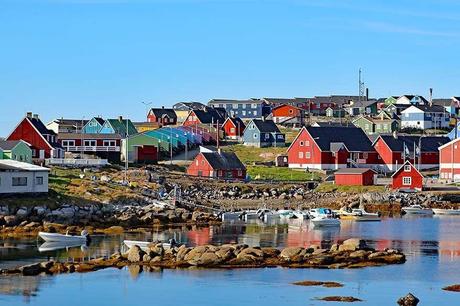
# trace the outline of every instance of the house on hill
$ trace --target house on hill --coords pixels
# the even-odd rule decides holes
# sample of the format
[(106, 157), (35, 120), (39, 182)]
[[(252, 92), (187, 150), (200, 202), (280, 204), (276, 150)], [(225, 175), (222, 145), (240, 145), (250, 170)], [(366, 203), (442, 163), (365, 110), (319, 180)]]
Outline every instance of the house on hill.
[(99, 117), (93, 117), (93, 118), (87, 121), (82, 130), (81, 133), (86, 134), (95, 134), (99, 133), (102, 128), (103, 124), (104, 126), (105, 121), (103, 118)]
[(439, 164), (439, 153), (438, 148), (443, 145), (449, 142), (449, 138), (444, 136), (431, 136), (409, 135), (395, 135), (381, 135), (374, 141), (373, 145), (375, 149), (379, 154), (382, 162), (382, 170), (388, 172), (396, 171), (405, 161), (409, 161), (419, 169), (427, 169), (438, 168)]
[(24, 118), (23, 118), (6, 139), (10, 141), (15, 141), (22, 140), (28, 144), (29, 144), (32, 151), (32, 159), (36, 161), (41, 161), (48, 158), (61, 158), (64, 156), (64, 152), (61, 146), (57, 141), (55, 132), (47, 128), (40, 119), (38, 115), (28, 112)]
[(137, 133), (137, 131), (133, 123), (129, 119), (125, 119), (121, 116), (117, 117), (119, 118), (113, 119), (106, 119), (101, 129), (98, 133), (101, 134), (118, 134), (123, 138), (129, 135), (132, 135)]
[(238, 117), (244, 120), (256, 119), (260, 119), (270, 114), (271, 106), (267, 104), (266, 100), (258, 99), (239, 100), (223, 99), (213, 99), (208, 102), (208, 107), (219, 108), (224, 109), (229, 117)]
[(401, 128), (413, 128), (425, 130), (426, 129), (436, 129), (449, 128), (450, 116), (443, 106), (435, 105), (426, 105), (413, 105), (402, 111), (401, 112)]
[(182, 124), (186, 119), (188, 115), (191, 110), (200, 109), (205, 109), (206, 107), (205, 105), (199, 102), (178, 102), (173, 105), (172, 108), (176, 114), (178, 124)]
[(263, 147), (285, 147), (285, 135), (283, 134), (272, 120), (258, 119), (253, 119), (247, 124), (245, 129), (243, 132), (243, 137), (244, 145), (248, 146)]
[(187, 175), (193, 176), (237, 180), (242, 180), (246, 178), (246, 168), (242, 162), (239, 159), (235, 153), (231, 152), (221, 152), (220, 150), (216, 152), (201, 152), (196, 156), (194, 160), (187, 169)]
[(352, 121), (354, 125), (362, 129), (366, 134), (370, 135), (386, 133), (392, 133), (399, 130), (399, 123), (397, 120), (384, 118), (375, 118), (362, 115)]
[(439, 164), (439, 177), (444, 180), (453, 181), (457, 182), (460, 181), (460, 138), (457, 138), (439, 147), (439, 152), (440, 156), (439, 159), (440, 163)]
[(80, 133), (83, 127), (87, 124), (88, 120), (80, 119), (71, 119), (59, 118), (61, 119), (56, 119), (50, 122), (46, 125), (47, 128), (53, 131), (57, 134), (62, 133)]
[(238, 139), (243, 136), (243, 132), (246, 126), (244, 123), (241, 119), (236, 117), (234, 118), (228, 117), (225, 121), (222, 126), (222, 128), (224, 131), (225, 137), (231, 139)]
[(183, 123), (184, 126), (207, 125), (216, 126), (219, 124), (220, 127), (223, 124), (226, 118), (226, 112), (222, 109), (218, 109), (210, 107), (206, 107), (205, 109), (199, 109), (191, 110)]
[(355, 167), (358, 168), (377, 168), (381, 162), (367, 135), (361, 129), (354, 127), (303, 127), (293, 142), (287, 150), (289, 166), (291, 168), (304, 168), (309, 169), (332, 170)]
[(0, 140), (0, 159), (9, 159), (28, 163), (32, 163), (32, 151), (29, 144), (22, 140)]
[(151, 108), (148, 113), (147, 116), (147, 121), (149, 122), (153, 122), (158, 124), (161, 126), (172, 125), (176, 125), (177, 123), (177, 117), (176, 112), (172, 109), (162, 107), (160, 108)]
[(400, 190), (414, 190), (421, 191), (423, 188), (423, 176), (413, 165), (410, 161), (406, 161), (403, 165), (401, 165), (397, 171), (392, 175), (392, 188)]
[(305, 111), (297, 106), (286, 104), (282, 104), (272, 109), (272, 114), (271, 112), (272, 120), (277, 124), (293, 126), (302, 126), (304, 123), (305, 115)]

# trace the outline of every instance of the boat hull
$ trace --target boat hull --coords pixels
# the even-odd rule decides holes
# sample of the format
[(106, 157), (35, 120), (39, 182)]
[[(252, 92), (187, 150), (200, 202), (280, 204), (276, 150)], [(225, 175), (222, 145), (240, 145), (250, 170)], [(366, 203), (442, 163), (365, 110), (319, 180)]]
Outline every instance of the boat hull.
[(315, 228), (316, 227), (336, 227), (340, 226), (340, 221), (337, 219), (316, 219), (318, 220), (312, 219), (311, 221)]
[(460, 210), (450, 209), (432, 209), (434, 214), (439, 215), (460, 215)]
[(54, 233), (39, 232), (38, 236), (44, 240), (44, 241), (49, 242), (79, 242), (84, 243), (88, 240), (86, 236), (77, 236)]

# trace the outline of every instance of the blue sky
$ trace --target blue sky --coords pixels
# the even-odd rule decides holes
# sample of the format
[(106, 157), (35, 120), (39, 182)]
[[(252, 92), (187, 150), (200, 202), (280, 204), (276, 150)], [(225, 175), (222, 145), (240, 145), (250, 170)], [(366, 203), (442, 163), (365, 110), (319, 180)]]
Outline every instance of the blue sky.
[(426, 94), (431, 86), (436, 97), (460, 96), (460, 56), (460, 2), (452, 0), (395, 0), (375, 1), (353, 0), (101, 0), (0, 0), (0, 136), (7, 136), (27, 110), (39, 113), (45, 122), (58, 117), (87, 118), (96, 115), (114, 117), (120, 114), (138, 120), (143, 120), (145, 111), (142, 101), (152, 102), (154, 106), (169, 105), (182, 100), (207, 101), (214, 98), (286, 97), (337, 94), (357, 94), (357, 69), (362, 68), (366, 85), (374, 98), (405, 93)]

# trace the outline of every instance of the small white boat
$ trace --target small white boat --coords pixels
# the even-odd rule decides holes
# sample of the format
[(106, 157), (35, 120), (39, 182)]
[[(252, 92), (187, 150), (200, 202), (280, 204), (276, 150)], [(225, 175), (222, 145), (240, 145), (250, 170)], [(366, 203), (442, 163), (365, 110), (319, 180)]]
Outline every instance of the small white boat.
[(238, 212), (226, 212), (222, 213), (221, 218), (222, 221), (232, 221), (240, 219), (244, 212), (240, 211)]
[[(129, 249), (136, 245), (143, 250), (146, 251), (150, 249), (150, 247), (156, 245), (156, 243), (147, 241), (140, 241), (128, 240), (124, 240), (123, 242)], [(171, 243), (162, 243), (163, 248), (166, 249), (170, 249), (171, 247)]]
[(427, 215), (431, 215), (433, 214), (433, 210), (429, 208), (422, 207), (421, 205), (412, 205), (408, 207), (403, 207), (402, 210), (403, 211), (407, 214), (412, 214)]
[(293, 214), (295, 218), (302, 220), (308, 219), (309, 217), (309, 216), (308, 212), (299, 210), (295, 210), (294, 212), (293, 210)]
[(276, 220), (278, 220), (280, 218), (280, 214), (276, 213), (278, 212), (271, 211), (269, 212), (265, 212), (262, 217), (262, 220), (265, 222), (270, 222)]
[(452, 209), (432, 209), (433, 213), (436, 215), (460, 215), (460, 209), (456, 209), (450, 208)]
[(342, 210), (337, 211), (337, 213), (340, 217), (340, 219), (345, 220), (351, 220), (360, 222), (369, 221), (381, 221), (380, 214), (378, 213), (369, 213), (362, 209), (357, 208), (359, 209), (354, 209), (350, 212)]
[(294, 215), (293, 211), (291, 210), (279, 210), (275, 212), (280, 216), (278, 217), (288, 219), (293, 217)]
[(77, 242), (82, 243), (82, 244), (87, 242), (89, 237), (86, 231), (82, 231), (82, 235), (73, 235), (54, 233), (40, 232), (38, 233), (39, 237), (46, 241), (47, 242)]
[(67, 249), (71, 248), (80, 247), (83, 251), (83, 249), (87, 248), (86, 243), (87, 242), (75, 241), (71, 242), (73, 241), (67, 242), (69, 241), (63, 242), (54, 241), (52, 242), (45, 242), (38, 247), (38, 251), (40, 252), (44, 252), (53, 251), (61, 249)]
[(245, 211), (241, 216), (241, 218), (245, 221), (251, 220), (255, 220), (260, 218), (261, 210), (247, 210), (249, 211)]
[(314, 227), (335, 227), (340, 226), (340, 221), (337, 219), (331, 217), (325, 216), (319, 216), (312, 219), (311, 220), (312, 224), (313, 222)]
[(311, 219), (313, 219), (320, 216), (328, 216), (332, 217), (334, 214), (332, 210), (327, 208), (313, 208), (315, 209), (310, 209), (308, 213)]

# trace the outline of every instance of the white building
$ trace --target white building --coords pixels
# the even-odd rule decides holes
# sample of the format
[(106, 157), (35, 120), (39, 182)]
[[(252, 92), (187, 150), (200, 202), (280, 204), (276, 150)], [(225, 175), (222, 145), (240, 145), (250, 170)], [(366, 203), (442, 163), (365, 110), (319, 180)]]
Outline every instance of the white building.
[(406, 109), (401, 112), (401, 128), (405, 128), (428, 129), (433, 129), (448, 128), (449, 126), (450, 116), (443, 106), (435, 105), (412, 105)]
[(48, 178), (50, 169), (26, 163), (13, 160), (0, 160), (0, 194), (11, 193), (48, 193)]

